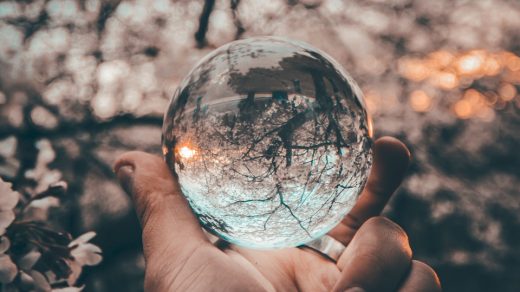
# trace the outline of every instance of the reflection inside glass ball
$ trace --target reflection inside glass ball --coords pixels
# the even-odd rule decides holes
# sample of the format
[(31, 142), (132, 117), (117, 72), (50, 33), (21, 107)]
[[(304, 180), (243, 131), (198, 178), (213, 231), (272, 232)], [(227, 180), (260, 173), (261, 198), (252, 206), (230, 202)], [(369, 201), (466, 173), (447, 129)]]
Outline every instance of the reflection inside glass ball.
[(263, 37), (232, 42), (219, 48), (203, 59), (183, 81), (172, 99), (164, 119), (163, 132), (163, 151), (168, 165), (177, 175), (183, 192), (201, 223), (207, 230), (232, 243), (252, 248), (272, 248), (296, 246), (321, 236), (333, 228), (354, 205), (366, 181), (372, 160), (369, 124), (361, 92), (353, 80), (332, 58), (304, 43), (273, 37)]

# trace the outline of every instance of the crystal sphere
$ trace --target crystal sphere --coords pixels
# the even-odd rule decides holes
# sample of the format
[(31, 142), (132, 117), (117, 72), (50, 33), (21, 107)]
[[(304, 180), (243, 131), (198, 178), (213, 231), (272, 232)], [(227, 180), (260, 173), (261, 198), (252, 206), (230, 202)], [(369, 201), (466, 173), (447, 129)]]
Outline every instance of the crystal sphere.
[(275, 248), (297, 246), (322, 236), (339, 223), (355, 204), (367, 178), (372, 161), (370, 126), (361, 91), (351, 77), (328, 55), (302, 42), (272, 37), (260, 37), (232, 42), (217, 49), (201, 60), (181, 83), (173, 97), (164, 118), (163, 131), (163, 154), (168, 165), (177, 175), (183, 193), (200, 222), (208, 231), (234, 244), (254, 248)]

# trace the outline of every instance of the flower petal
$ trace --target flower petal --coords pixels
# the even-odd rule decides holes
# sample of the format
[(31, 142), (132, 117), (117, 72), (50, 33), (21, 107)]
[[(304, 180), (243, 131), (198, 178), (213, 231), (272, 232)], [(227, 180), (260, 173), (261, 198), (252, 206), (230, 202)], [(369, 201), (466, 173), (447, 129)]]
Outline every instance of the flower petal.
[(74, 258), (75, 261), (81, 265), (96, 265), (100, 263), (103, 257), (98, 253), (101, 253), (101, 249), (97, 246), (89, 243), (85, 244), (82, 244), (71, 250), (71, 254)]
[(50, 292), (52, 289), (49, 283), (43, 274), (35, 270), (31, 270), (29, 274), (31, 275), (34, 281), (34, 283), (36, 291), (39, 291)]
[(15, 215), (13, 211), (11, 210), (6, 210), (4, 211), (0, 211), (0, 230), (4, 230), (1, 234), (3, 234), (4, 233), (6, 228), (14, 221), (15, 217)]
[(2, 254), (4, 253), (9, 249), (10, 245), (10, 241), (8, 237), (6, 236), (2, 236), (4, 237), (0, 237), (0, 254)]
[(85, 233), (77, 238), (70, 242), (69, 247), (80, 244), (85, 243), (89, 241), (96, 236), (96, 233), (94, 231), (90, 231), (90, 232)]
[(14, 264), (9, 256), (5, 254), (1, 254), (0, 257), (0, 283), (6, 284), (12, 282), (16, 276), (18, 271), (18, 267)]
[(88, 255), (85, 259), (85, 260), (84, 264), (90, 266), (98, 265), (102, 260), (103, 259), (102, 255), (101, 255), (97, 253), (90, 253), (92, 254), (88, 254)]
[(28, 274), (23, 271), (20, 271), (20, 276), (19, 278), (20, 282), (19, 282), (21, 290), (26, 291), (32, 291), (34, 287), (34, 279)]
[(27, 270), (31, 270), (34, 265), (39, 259), (41, 255), (41, 253), (37, 251), (30, 251), (25, 255), (18, 260), (17, 263), (20, 269)]
[(60, 202), (58, 198), (54, 197), (45, 197), (45, 198), (34, 200), (28, 205), (31, 207), (32, 207), (44, 209), (46, 210), (50, 208), (51, 207), (58, 207), (60, 204)]
[(102, 252), (101, 248), (100, 248), (96, 245), (89, 243), (85, 243), (87, 244), (83, 244), (82, 247), (84, 250), (90, 253), (100, 253)]
[(68, 277), (67, 279), (67, 283), (70, 285), (74, 285), (77, 280), (79, 277), (82, 271), (82, 265), (81, 265), (75, 261), (69, 260), (66, 261), (71, 269), (71, 273)]
[(17, 192), (12, 190), (11, 185), (10, 183), (4, 182), (0, 177), (0, 210), (11, 210), (15, 207), (19, 200), (20, 196), (21, 195)]

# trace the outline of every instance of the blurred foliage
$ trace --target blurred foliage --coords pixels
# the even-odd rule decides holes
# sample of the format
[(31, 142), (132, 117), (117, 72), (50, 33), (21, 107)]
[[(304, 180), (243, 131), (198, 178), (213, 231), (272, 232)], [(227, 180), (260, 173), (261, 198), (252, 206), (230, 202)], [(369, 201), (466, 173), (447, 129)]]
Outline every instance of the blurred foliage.
[(130, 209), (129, 201), (114, 179), (110, 165), (118, 154), (130, 149), (160, 153), (160, 127), (164, 110), (179, 81), (198, 60), (214, 48), (235, 39), (259, 35), (279, 35), (303, 40), (327, 52), (347, 68), (364, 90), (373, 119), (376, 136), (393, 135), (409, 144), (414, 159), (407, 179), (385, 212), (408, 231), (417, 258), (429, 262), (438, 271), (446, 291), (519, 291), (520, 253), (517, 247), (520, 243), (519, 154), (520, 64), (520, 2), (507, 0), (458, 1), (394, 0), (390, 1), (292, 0), (145, 1), (81, 0), (0, 1), (0, 176), (20, 190), (30, 188), (39, 194), (50, 184), (63, 179), (69, 182), (69, 200), (56, 209), (55, 220), (76, 236), (94, 228), (99, 235), (92, 241), (104, 249), (104, 261), (98, 268), (85, 270), (79, 281), (87, 284), (86, 291), (138, 291), (142, 288), (143, 268), (138, 223)]
[(95, 232), (88, 232), (73, 240), (69, 233), (58, 231), (55, 226), (50, 226), (52, 221), (49, 217), (50, 209), (54, 207), (59, 207), (60, 201), (65, 195), (67, 185), (61, 181), (51, 185), (45, 190), (36, 194), (30, 190), (19, 192), (12, 190), (11, 185), (0, 179), (0, 248), (0, 287), (2, 291), (67, 291), (71, 292), (81, 291), (84, 287), (73, 287), (82, 271), (83, 266), (87, 265), (91, 266), (99, 264), (102, 259), (100, 247), (87, 242), (95, 236)]

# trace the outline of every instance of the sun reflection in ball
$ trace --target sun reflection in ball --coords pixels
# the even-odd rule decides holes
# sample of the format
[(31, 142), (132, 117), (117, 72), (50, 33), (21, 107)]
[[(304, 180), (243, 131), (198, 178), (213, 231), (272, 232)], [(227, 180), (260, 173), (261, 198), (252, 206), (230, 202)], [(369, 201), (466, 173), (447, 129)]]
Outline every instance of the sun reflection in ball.
[(180, 157), (184, 159), (189, 159), (194, 157), (196, 153), (196, 150), (191, 148), (187, 146), (182, 146), (179, 150), (178, 152)]

